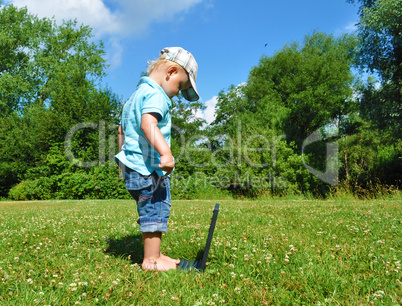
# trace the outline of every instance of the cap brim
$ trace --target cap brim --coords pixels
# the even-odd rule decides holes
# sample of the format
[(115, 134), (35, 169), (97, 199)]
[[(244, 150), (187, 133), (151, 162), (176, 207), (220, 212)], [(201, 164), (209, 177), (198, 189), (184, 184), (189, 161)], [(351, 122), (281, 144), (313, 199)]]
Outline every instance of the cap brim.
[(199, 100), (199, 96), (195, 83), (194, 79), (190, 76), (189, 76), (191, 87), (187, 89), (182, 91), (182, 94), (185, 99), (192, 102), (192, 101), (196, 101)]

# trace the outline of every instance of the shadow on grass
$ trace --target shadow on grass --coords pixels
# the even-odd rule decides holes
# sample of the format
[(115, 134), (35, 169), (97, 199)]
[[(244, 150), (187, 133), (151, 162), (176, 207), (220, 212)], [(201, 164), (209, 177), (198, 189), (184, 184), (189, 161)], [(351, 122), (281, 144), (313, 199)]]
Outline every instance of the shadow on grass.
[(205, 248), (203, 248), (199, 250), (196, 257), (196, 260), (202, 260), (204, 254)]
[(143, 260), (143, 243), (141, 233), (136, 235), (131, 235), (117, 239), (109, 238), (105, 239), (108, 245), (105, 251), (105, 253), (113, 255), (117, 257), (128, 258), (134, 263), (141, 264)]
[[(180, 259), (183, 260), (197, 260), (201, 261), (203, 257), (205, 249), (203, 246), (202, 248), (198, 248), (198, 250), (195, 256), (193, 255), (187, 256), (189, 255), (182, 255)], [(183, 244), (183, 248), (181, 252), (179, 253), (184, 254), (194, 254), (195, 252), (196, 251), (192, 248), (188, 248), (186, 251), (185, 249), (188, 247), (185, 246), (187, 245)], [(179, 256), (180, 258), (180, 255)]]
[[(128, 259), (133, 263), (141, 264), (143, 260), (143, 243), (141, 233), (136, 235), (131, 235), (116, 239), (109, 237), (106, 240), (107, 244), (107, 248), (105, 249), (104, 253), (112, 255), (119, 258), (124, 258)], [(200, 248), (197, 253), (196, 258), (180, 258), (187, 260), (202, 260), (204, 253), (204, 248)]]

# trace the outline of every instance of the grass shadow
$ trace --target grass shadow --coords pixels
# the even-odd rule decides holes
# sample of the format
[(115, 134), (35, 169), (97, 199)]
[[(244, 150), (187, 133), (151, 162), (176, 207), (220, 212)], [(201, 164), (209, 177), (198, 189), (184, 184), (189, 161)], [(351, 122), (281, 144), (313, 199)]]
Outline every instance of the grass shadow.
[[(116, 257), (121, 258), (127, 258), (133, 263), (142, 264), (143, 258), (143, 242), (141, 233), (136, 235), (131, 235), (116, 239), (110, 237), (106, 238), (107, 247), (104, 252), (106, 254), (110, 254)], [(204, 253), (205, 247), (203, 247), (198, 249), (197, 254), (195, 258), (181, 258), (179, 259), (192, 260), (202, 260)]]
[[(179, 259), (184, 260), (202, 260), (204, 253), (205, 248), (199, 248), (197, 252), (195, 258), (194, 255), (188, 256), (183, 256)], [(194, 254), (193, 252), (190, 253)], [(187, 251), (186, 253), (188, 253)]]
[(133, 263), (141, 264), (143, 260), (143, 243), (141, 233), (136, 235), (131, 235), (120, 238), (119, 239), (107, 238), (106, 241), (108, 245), (104, 252), (108, 254), (111, 254), (117, 257), (129, 258)]
[(199, 250), (196, 257), (196, 260), (202, 260), (204, 254), (205, 248), (203, 248)]

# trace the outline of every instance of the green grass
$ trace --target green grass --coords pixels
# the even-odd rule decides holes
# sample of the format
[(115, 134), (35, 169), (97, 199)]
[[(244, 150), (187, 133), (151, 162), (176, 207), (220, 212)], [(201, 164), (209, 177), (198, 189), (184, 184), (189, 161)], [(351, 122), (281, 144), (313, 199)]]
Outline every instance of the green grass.
[[(145, 272), (140, 270), (142, 251), (141, 235), (138, 230), (136, 210), (132, 200), (12, 202), (0, 202), (0, 305), (7, 305), (202, 305), (309, 304), (332, 305), (350, 304), (357, 305), (383, 304), (398, 305), (401, 301), (401, 197), (372, 200), (339, 199), (323, 200), (283, 200), (279, 199), (222, 201), (207, 269), (204, 273), (176, 271), (162, 272)], [(173, 201), (168, 233), (163, 238), (163, 252), (174, 258), (193, 259), (202, 251), (215, 201)]]

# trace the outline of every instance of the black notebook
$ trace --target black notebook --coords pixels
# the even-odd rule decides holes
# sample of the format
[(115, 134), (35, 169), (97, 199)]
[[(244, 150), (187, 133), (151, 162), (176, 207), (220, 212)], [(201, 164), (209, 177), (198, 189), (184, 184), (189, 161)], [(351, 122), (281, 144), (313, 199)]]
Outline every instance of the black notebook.
[(205, 269), (207, 261), (214, 230), (219, 210), (219, 204), (216, 204), (213, 213), (210, 226), (206, 244), (204, 251), (203, 256), (201, 260), (181, 260), (178, 266), (178, 269), (186, 270), (190, 270), (195, 269), (202, 271)]

